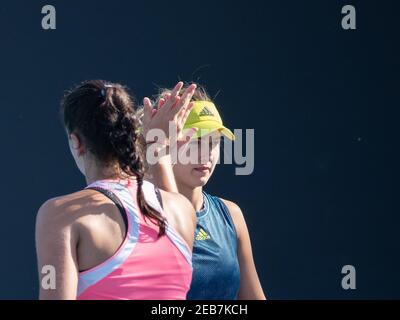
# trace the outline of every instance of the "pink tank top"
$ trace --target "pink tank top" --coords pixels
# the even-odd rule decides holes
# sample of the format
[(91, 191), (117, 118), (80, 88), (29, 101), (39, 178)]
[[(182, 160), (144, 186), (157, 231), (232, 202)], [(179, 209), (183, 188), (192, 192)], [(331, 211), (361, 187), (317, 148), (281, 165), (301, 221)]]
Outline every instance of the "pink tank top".
[[(185, 240), (167, 224), (166, 235), (158, 237), (158, 226), (148, 219), (145, 220), (138, 207), (136, 199), (137, 186), (135, 181), (125, 180), (99, 180), (86, 187), (95, 187), (105, 189), (115, 194), (123, 205), (127, 216), (128, 226), (125, 239), (115, 254), (98, 266), (80, 273), (78, 285), (78, 300), (95, 300), (99, 299), (116, 300), (165, 300), (169, 299), (178, 300), (185, 299), (191, 283), (192, 275), (191, 251)], [(144, 180), (143, 190), (147, 203), (163, 214), (162, 210), (155, 191), (154, 185)]]

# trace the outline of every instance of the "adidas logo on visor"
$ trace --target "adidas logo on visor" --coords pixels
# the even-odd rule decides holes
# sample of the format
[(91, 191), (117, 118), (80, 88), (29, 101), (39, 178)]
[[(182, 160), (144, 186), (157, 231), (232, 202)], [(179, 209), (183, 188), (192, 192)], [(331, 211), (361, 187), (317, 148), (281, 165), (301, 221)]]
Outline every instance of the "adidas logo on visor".
[(214, 114), (206, 107), (204, 107), (199, 114), (199, 116), (214, 116)]

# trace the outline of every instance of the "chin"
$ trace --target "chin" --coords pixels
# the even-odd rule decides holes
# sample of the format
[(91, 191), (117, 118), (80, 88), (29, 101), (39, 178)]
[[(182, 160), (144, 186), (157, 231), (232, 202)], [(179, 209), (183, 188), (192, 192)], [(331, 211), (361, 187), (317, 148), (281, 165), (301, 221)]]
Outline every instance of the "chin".
[(195, 178), (194, 181), (193, 186), (196, 187), (202, 187), (206, 185), (209, 179), (209, 177), (202, 177), (200, 178)]

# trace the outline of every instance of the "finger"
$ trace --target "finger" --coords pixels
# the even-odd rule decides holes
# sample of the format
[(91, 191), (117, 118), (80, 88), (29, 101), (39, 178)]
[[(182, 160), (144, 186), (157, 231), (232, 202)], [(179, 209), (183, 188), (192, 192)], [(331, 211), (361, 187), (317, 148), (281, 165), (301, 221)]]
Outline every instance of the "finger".
[(143, 124), (147, 124), (151, 118), (152, 114), (152, 105), (150, 99), (147, 97), (146, 96), (143, 100), (143, 109), (144, 109), (142, 122)]
[[(180, 104), (181, 98), (182, 97), (177, 96), (175, 100), (175, 104), (171, 107), (174, 108), (179, 104)], [(177, 113), (175, 112), (177, 111), (173, 112), (173, 113)]]
[(180, 108), (180, 111), (176, 114), (173, 117), (179, 132), (182, 130), (191, 112), (194, 105), (194, 102), (189, 102), (189, 103), (185, 108), (185, 104), (179, 104), (181, 105), (177, 107), (177, 109)]
[(176, 106), (178, 110), (176, 110), (176, 112), (180, 112), (182, 109), (186, 109), (190, 102), (192, 98), (197, 86), (194, 83), (187, 88), (183, 94), (180, 99), (180, 103), (177, 103)]
[(173, 104), (171, 108), (167, 109), (168, 111), (168, 116), (170, 119), (174, 119), (174, 121), (176, 121), (178, 120), (176, 104), (177, 106), (180, 103), (181, 97), (177, 96), (175, 99), (175, 103)]
[(191, 84), (185, 91), (181, 97), (181, 98), (185, 104), (185, 106), (187, 106), (191, 100), (193, 96), (197, 87), (196, 84)]
[(189, 117), (190, 113), (191, 112), (194, 105), (194, 102), (189, 102), (189, 103), (186, 108), (182, 108), (180, 112), (178, 113), (177, 118), (177, 122), (178, 124), (182, 124), (182, 128), (186, 122), (188, 117)]
[(166, 102), (164, 106), (167, 108), (172, 108), (176, 103), (179, 96), (180, 91), (183, 86), (183, 82), (178, 82), (178, 83), (170, 93), (170, 95), (168, 99), (166, 99)]
[(171, 95), (171, 92), (166, 92), (162, 94), (162, 99), (163, 97), (166, 101)]
[(162, 109), (166, 109), (169, 110), (176, 104), (178, 99), (179, 99), (179, 96), (175, 96), (169, 95), (167, 99), (166, 99)]
[(165, 103), (166, 101), (166, 99), (164, 98), (160, 98), (158, 102), (157, 109), (161, 109)]
[(171, 93), (171, 96), (178, 96), (184, 84), (182, 83), (184, 82), (179, 81), (181, 82), (178, 82), (174, 88)]
[(161, 97), (159, 102), (162, 102), (162, 105), (159, 105), (158, 108), (160, 108), (165, 105), (165, 104), (170, 97), (171, 96), (171, 92), (165, 92), (167, 93), (163, 93)]

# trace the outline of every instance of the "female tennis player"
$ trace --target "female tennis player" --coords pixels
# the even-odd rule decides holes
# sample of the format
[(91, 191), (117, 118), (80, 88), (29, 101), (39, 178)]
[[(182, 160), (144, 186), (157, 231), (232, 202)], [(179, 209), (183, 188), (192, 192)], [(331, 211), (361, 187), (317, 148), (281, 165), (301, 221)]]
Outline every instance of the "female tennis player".
[[(192, 275), (191, 252), (195, 227), (195, 212), (189, 201), (181, 195), (158, 190), (152, 183), (143, 180), (144, 171), (142, 151), (143, 147), (138, 130), (139, 125), (131, 98), (123, 86), (96, 80), (83, 83), (67, 94), (62, 101), (61, 109), (71, 152), (79, 169), (86, 179), (87, 187), (83, 190), (48, 200), (39, 209), (36, 226), (36, 241), (40, 282), (40, 299), (185, 299), (189, 289)], [(177, 91), (172, 92), (170, 101), (174, 101), (174, 108), (166, 108), (167, 112), (156, 114), (151, 124), (157, 125), (171, 118), (179, 125), (185, 122), (191, 107), (190, 100), (194, 90), (191, 86), (177, 102)], [(161, 165), (156, 164), (151, 168), (155, 173)], [(45, 272), (53, 269), (55, 274)], [(162, 171), (168, 173), (170, 167)], [(51, 285), (52, 275), (55, 281)]]
[[(250, 238), (243, 214), (239, 206), (232, 202), (206, 193), (203, 188), (212, 176), (220, 155), (220, 140), (222, 136), (234, 140), (234, 134), (222, 124), (222, 120), (215, 105), (202, 87), (197, 86), (192, 98), (193, 107), (183, 129), (197, 128), (197, 133), (189, 144), (198, 146), (198, 152), (192, 152), (190, 164), (184, 164), (178, 161), (173, 167), (174, 174), (179, 192), (191, 202), (197, 212), (197, 222), (193, 252), (193, 277), (190, 290), (188, 294), (188, 299), (227, 299), (266, 299), (258, 277), (253, 257)], [(176, 92), (170, 90), (164, 90), (156, 97), (156, 103), (158, 110)], [(144, 98), (144, 113), (150, 114), (152, 104), (149, 98)], [(168, 183), (161, 186), (167, 190), (175, 191), (170, 179), (165, 179)], [(191, 153), (191, 148), (186, 148), (186, 152)], [(168, 171), (161, 170), (165, 174), (168, 178)]]

